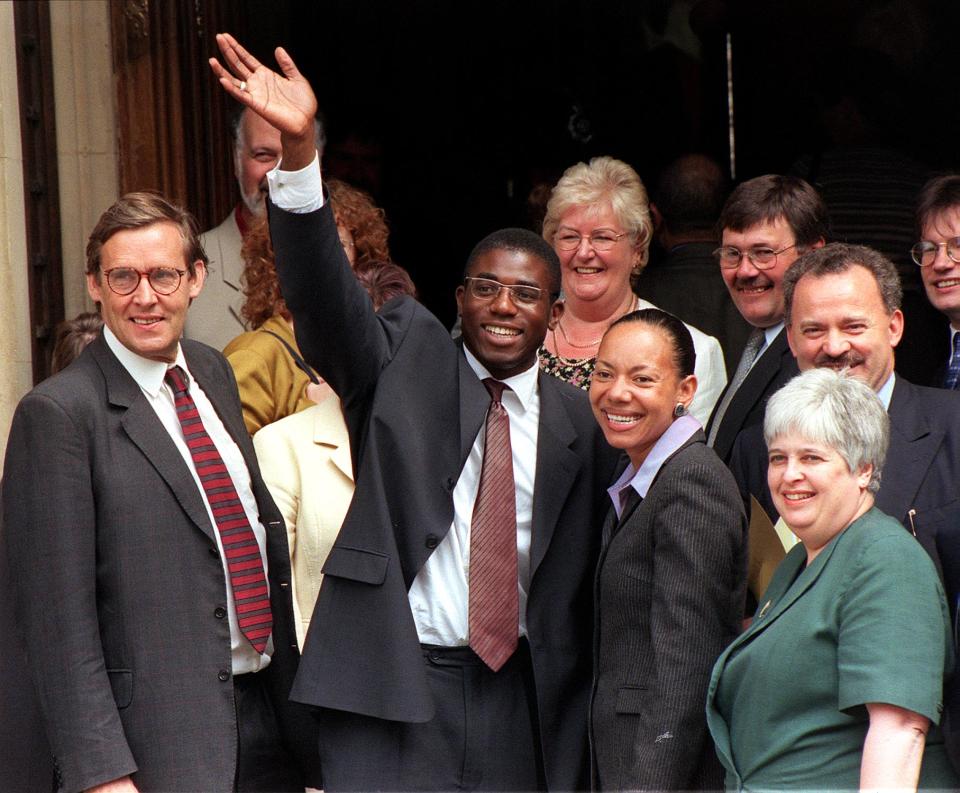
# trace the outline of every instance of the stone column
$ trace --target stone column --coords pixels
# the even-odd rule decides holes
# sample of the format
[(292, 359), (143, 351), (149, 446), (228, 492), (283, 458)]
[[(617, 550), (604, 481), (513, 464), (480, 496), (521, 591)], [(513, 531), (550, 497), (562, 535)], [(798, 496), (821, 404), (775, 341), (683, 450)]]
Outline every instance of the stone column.
[(32, 387), (30, 333), (23, 171), (19, 109), (13, 3), (0, 1), (0, 455), (5, 454), (7, 436), (12, 415), (18, 401)]
[(50, 4), (50, 12), (56, 117), (65, 317), (72, 318), (79, 312), (94, 310), (94, 304), (87, 295), (84, 276), (86, 240), (102, 212), (118, 199), (117, 147), (110, 28), (110, 9), (108, 0), (60, 0)]

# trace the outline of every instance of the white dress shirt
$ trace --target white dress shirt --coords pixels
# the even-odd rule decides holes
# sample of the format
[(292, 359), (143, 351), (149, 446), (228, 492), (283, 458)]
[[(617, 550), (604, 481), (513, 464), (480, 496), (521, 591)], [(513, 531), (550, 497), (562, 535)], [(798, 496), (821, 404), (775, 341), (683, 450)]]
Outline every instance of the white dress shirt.
[[(484, 447), (484, 431), (481, 427), (453, 492), (454, 519), (449, 531), (418, 573), (407, 595), (421, 643), (450, 647), (469, 645), (469, 625), (468, 621), (470, 529), (474, 504), (478, 490)], [(540, 403), (538, 384), (539, 365), (536, 359), (529, 369), (504, 381), (511, 389), (503, 392), (502, 403), (509, 417), (516, 495), (519, 604), (519, 634), (526, 635), (525, 611), (530, 580), (530, 556), (533, 491), (536, 466)], [(267, 176), (270, 199), (277, 207), (293, 213), (313, 212), (323, 205), (319, 157), (299, 171), (281, 171), (282, 161)], [(468, 363), (480, 379), (491, 377), (490, 372), (464, 347)]]
[[(225, 594), (231, 637), (232, 669), (234, 675), (255, 672), (268, 666), (273, 649), (272, 636), (268, 641), (265, 653), (259, 654), (239, 629), (233, 592), (226, 572), (228, 568), (222, 543), (210, 505), (197, 473), (178, 418), (172, 390), (164, 381), (169, 364), (140, 356), (125, 347), (108, 328), (104, 327), (105, 341), (120, 363), (136, 382), (177, 447), (194, 479), (208, 514), (225, 572)], [(241, 452), (226, 429), (202, 388), (192, 376), (184, 358), (182, 350), (178, 345), (176, 364), (185, 371), (190, 394), (195, 402), (205, 429), (221, 455), (236, 489), (257, 541), (265, 571), (268, 567), (265, 551), (266, 532), (259, 520), (259, 510), (253, 492), (249, 472)]]

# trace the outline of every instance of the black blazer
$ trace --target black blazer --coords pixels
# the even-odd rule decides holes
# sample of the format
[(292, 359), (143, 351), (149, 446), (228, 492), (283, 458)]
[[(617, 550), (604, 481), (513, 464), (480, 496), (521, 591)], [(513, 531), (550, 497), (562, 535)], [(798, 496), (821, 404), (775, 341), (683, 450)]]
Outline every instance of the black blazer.
[[(713, 446), (718, 456), (725, 462), (729, 461), (736, 438), (745, 428), (762, 423), (767, 399), (800, 372), (789, 348), (784, 328), (763, 352), (734, 396), (724, 415)], [(716, 408), (706, 428), (709, 437), (716, 414)], [(724, 397), (725, 390), (718, 400), (718, 406)]]
[[(329, 205), (314, 213), (295, 215), (270, 207), (271, 231), (283, 293), (293, 315), (298, 344), (304, 356), (339, 394), (350, 434), (357, 488), (338, 538), (324, 566), (324, 577), (292, 696), (300, 702), (397, 721), (426, 722), (435, 714), (407, 592), (421, 566), (447, 533), (454, 516), (452, 493), (489, 405), (490, 396), (443, 325), (414, 300), (405, 296), (388, 302), (377, 315), (346, 261)], [(603, 499), (615, 459), (594, 422), (585, 394), (549, 376), (539, 376), (541, 405), (532, 525), (531, 580), (526, 617), (538, 705), (547, 784), (550, 789), (579, 789), (587, 784), (586, 732), (592, 626), (591, 580), (598, 551)]]
[(591, 710), (591, 722), (595, 785), (600, 790), (685, 790), (722, 788), (722, 771), (707, 729), (704, 704), (713, 663), (740, 629), (746, 588), (747, 520), (732, 475), (708, 446), (701, 431), (665, 461), (642, 502), (618, 522), (611, 507), (604, 534), (616, 528), (601, 555), (596, 580), (595, 684)]
[[(8, 442), (3, 483), (3, 551), (10, 571), (15, 613), (24, 635), (27, 657), (61, 788), (72, 792), (131, 773), (140, 790), (232, 790), (235, 778), (236, 727), (228, 620), (219, 617), (227, 582), (210, 520), (191, 472), (145, 396), (100, 335), (69, 368), (36, 387), (18, 405)], [(203, 344), (183, 341), (188, 366), (244, 455), (265, 528), (274, 623), (274, 657), (265, 674), (283, 714), (297, 659), (285, 525), (260, 476), (249, 435), (243, 425), (235, 380), (223, 356)], [(306, 719), (291, 727), (291, 736), (311, 727)], [(30, 685), (23, 680), (3, 685)]]

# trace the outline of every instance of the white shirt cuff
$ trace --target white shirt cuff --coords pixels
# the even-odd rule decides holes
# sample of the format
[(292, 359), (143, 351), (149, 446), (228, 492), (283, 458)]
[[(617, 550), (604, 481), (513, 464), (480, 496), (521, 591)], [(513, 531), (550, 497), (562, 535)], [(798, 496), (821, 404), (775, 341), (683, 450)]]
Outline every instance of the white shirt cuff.
[(271, 201), (278, 208), (297, 214), (305, 214), (320, 209), (324, 204), (319, 156), (315, 155), (313, 161), (307, 166), (297, 171), (282, 171), (282, 159), (267, 175), (268, 188)]

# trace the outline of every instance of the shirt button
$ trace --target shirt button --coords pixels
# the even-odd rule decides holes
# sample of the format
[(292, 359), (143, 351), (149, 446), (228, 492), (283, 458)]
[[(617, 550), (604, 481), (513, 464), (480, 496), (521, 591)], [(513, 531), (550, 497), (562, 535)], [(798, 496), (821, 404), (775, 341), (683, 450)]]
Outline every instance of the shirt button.
[(439, 542), (438, 538), (435, 534), (430, 534), (426, 536), (425, 543), (425, 547), (432, 550), (436, 548)]
[(223, 619), (227, 614), (227, 609), (218, 606), (214, 611), (214, 616), (218, 619)]
[(221, 669), (218, 673), (218, 679), (222, 682), (227, 682), (230, 678), (230, 674), (228, 671)]

